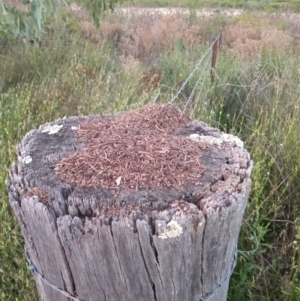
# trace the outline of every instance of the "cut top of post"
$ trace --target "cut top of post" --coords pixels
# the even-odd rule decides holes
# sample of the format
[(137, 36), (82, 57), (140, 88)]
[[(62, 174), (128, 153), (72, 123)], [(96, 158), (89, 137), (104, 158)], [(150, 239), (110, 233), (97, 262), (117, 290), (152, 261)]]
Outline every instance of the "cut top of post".
[[(244, 150), (242, 142), (236, 137), (221, 132), (201, 122), (193, 121), (172, 105), (162, 104), (153, 104), (133, 111), (123, 112), (113, 116), (98, 116), (72, 117), (49, 123), (29, 133), (18, 147), (18, 168), (28, 181), (27, 196), (35, 195), (59, 215), (72, 214), (72, 204), (84, 195), (89, 199), (88, 204), (81, 214), (95, 216), (116, 208), (139, 208), (145, 211), (167, 208), (175, 200), (183, 200), (203, 207), (202, 200), (225, 185), (236, 191), (245, 178), (249, 178), (252, 165), (249, 154)], [(229, 206), (224, 200), (224, 204), (218, 203), (220, 207)], [(74, 214), (79, 213), (75, 209)]]

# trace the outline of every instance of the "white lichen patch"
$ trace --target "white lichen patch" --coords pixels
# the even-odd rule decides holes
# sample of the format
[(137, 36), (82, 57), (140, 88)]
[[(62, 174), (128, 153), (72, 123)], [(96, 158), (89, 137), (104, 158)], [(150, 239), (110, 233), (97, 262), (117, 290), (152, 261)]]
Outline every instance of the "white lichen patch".
[(58, 125), (54, 124), (56, 125), (53, 125), (49, 126), (51, 125), (45, 126), (42, 130), (43, 134), (44, 133), (48, 132), (50, 136), (51, 135), (54, 134), (60, 131), (60, 129), (64, 126), (62, 125)]
[(162, 239), (173, 238), (180, 236), (183, 232), (183, 230), (181, 226), (175, 221), (170, 221), (167, 225), (164, 232), (158, 236), (158, 237)]
[(24, 164), (28, 164), (32, 162), (32, 157), (31, 156), (27, 156), (23, 158), (22, 161)]
[(71, 130), (77, 130), (79, 128), (77, 126), (73, 126), (72, 125)]
[(243, 143), (239, 138), (235, 136), (230, 134), (222, 133), (220, 138), (218, 138), (211, 136), (205, 136), (197, 134), (192, 134), (188, 137), (191, 139), (197, 142), (203, 142), (220, 147), (222, 146), (223, 142), (227, 142), (237, 146), (243, 148)]
[(232, 143), (237, 146), (243, 148), (244, 146), (243, 140), (242, 142), (238, 137), (237, 137), (233, 135), (225, 133), (222, 133), (222, 139), (224, 142), (228, 142)]
[(224, 141), (220, 138), (216, 138), (211, 136), (205, 136), (197, 134), (192, 134), (188, 137), (191, 139), (197, 142), (204, 142), (212, 145), (216, 145), (220, 148), (223, 142)]

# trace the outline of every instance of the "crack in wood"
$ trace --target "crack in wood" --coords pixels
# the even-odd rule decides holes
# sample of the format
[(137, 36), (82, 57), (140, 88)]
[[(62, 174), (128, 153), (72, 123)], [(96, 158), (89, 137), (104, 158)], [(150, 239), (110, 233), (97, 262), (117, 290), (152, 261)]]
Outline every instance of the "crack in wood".
[[(118, 263), (119, 269), (122, 275), (123, 281), (125, 284), (128, 292), (128, 283), (127, 283), (125, 275), (120, 262), (120, 258), (119, 258), (117, 249), (116, 244), (114, 239), (113, 228), (112, 230), (112, 225), (113, 224), (109, 225), (109, 227), (111, 235), (112, 242), (114, 247), (116, 256), (116, 260)], [(125, 300), (123, 296), (124, 301)]]
[(140, 235), (138, 232), (139, 246), (142, 257), (145, 268), (147, 273), (148, 279), (150, 281), (154, 296), (154, 300), (157, 301), (158, 301), (157, 298), (156, 293), (155, 284), (152, 279), (149, 272), (145, 259), (141, 244)]

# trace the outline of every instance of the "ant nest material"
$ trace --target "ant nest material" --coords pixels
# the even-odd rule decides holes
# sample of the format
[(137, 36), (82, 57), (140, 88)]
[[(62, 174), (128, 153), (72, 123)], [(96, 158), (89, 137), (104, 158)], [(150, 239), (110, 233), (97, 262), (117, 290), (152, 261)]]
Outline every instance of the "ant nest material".
[(186, 127), (191, 122), (190, 118), (171, 105), (163, 104), (154, 104), (136, 110), (112, 116), (105, 116), (100, 119), (85, 120), (79, 124), (76, 134), (76, 139), (80, 142), (85, 142), (88, 146), (79, 150), (70, 156), (62, 159), (56, 166), (55, 170), (59, 178), (82, 187), (99, 187), (118, 190), (123, 189), (134, 190), (169, 187), (179, 188), (188, 181), (196, 183), (204, 169), (201, 160), (203, 145), (183, 135), (177, 135), (175, 132)]

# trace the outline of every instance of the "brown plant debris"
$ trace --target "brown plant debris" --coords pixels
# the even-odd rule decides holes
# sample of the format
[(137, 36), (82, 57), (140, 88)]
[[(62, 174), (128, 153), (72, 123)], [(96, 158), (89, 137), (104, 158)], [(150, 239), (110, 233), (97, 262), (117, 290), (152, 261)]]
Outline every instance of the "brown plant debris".
[(40, 201), (45, 204), (48, 204), (48, 202), (50, 199), (50, 197), (48, 193), (40, 188), (41, 187), (33, 187), (25, 193), (26, 198), (27, 197), (31, 197), (34, 196), (38, 197), (39, 201)]
[(57, 175), (63, 180), (85, 187), (98, 186), (117, 190), (124, 189), (134, 190), (169, 187), (179, 188), (189, 180), (196, 184), (204, 170), (200, 160), (203, 147), (198, 143), (184, 136), (172, 135), (175, 131), (186, 126), (191, 120), (172, 105), (157, 104), (146, 106), (136, 110), (112, 116), (87, 120), (81, 123), (77, 131), (77, 140), (87, 142), (88, 146), (61, 160), (55, 168)]

